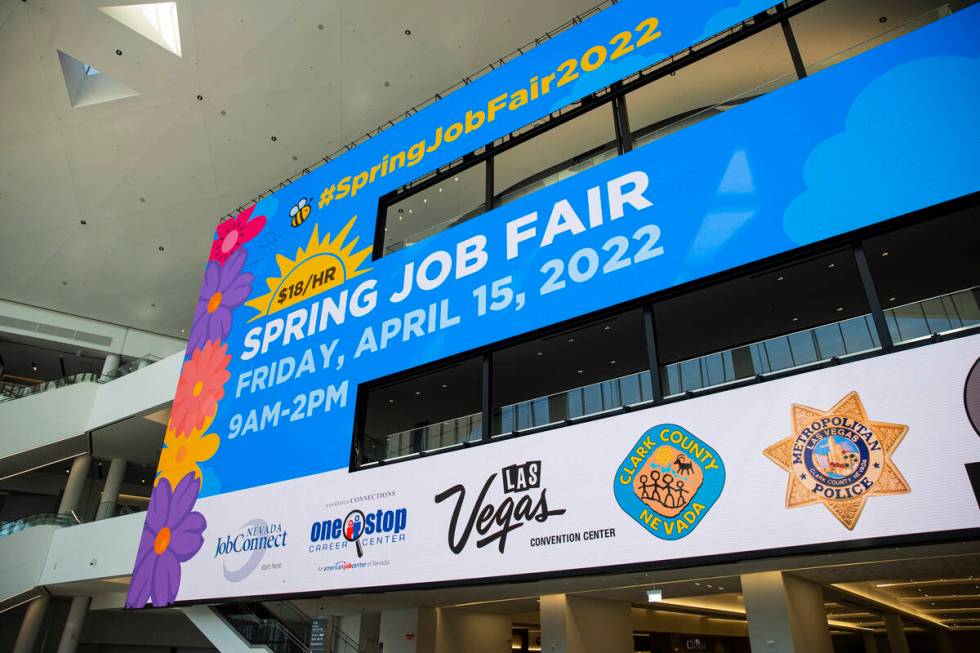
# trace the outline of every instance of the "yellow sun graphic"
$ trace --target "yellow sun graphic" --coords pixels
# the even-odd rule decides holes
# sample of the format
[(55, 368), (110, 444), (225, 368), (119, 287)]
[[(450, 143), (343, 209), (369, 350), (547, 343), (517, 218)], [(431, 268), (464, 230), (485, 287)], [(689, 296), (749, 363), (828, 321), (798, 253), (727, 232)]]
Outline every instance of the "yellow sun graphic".
[(265, 279), (270, 292), (245, 302), (259, 312), (249, 321), (275, 313), (340, 285), (346, 281), (369, 271), (359, 267), (371, 253), (371, 246), (354, 252), (359, 238), (354, 238), (349, 244), (344, 242), (357, 218), (356, 214), (332, 240), (329, 233), (320, 242), (316, 224), (305, 249), (299, 247), (293, 259), (278, 253), (276, 259), (281, 275)]
[(671, 463), (674, 455), (674, 453), (670, 447), (663, 446), (659, 448), (655, 453), (653, 457), (653, 461), (657, 466), (665, 467)]

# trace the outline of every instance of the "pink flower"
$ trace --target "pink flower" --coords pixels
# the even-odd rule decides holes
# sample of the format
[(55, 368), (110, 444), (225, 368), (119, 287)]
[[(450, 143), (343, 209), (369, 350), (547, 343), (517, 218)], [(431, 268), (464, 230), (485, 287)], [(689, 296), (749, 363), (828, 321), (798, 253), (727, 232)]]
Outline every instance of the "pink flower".
[(234, 219), (219, 223), (216, 232), (216, 237), (212, 244), (209, 260), (222, 264), (245, 243), (252, 239), (264, 228), (266, 221), (265, 216), (260, 216), (250, 219), (256, 205), (254, 205), (239, 213)]

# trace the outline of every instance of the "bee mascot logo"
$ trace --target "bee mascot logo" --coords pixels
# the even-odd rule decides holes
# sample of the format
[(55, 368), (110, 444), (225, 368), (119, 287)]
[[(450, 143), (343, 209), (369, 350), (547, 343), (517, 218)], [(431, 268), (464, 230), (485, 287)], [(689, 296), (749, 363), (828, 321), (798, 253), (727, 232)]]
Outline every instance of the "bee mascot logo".
[(650, 429), (638, 440), (618, 469), (614, 481), (614, 492), (617, 502), (624, 511), (653, 535), (663, 540), (675, 540), (684, 537), (693, 531), (721, 495), (725, 481), (725, 470), (723, 462), (715, 450), (683, 427), (675, 424), (661, 424)]

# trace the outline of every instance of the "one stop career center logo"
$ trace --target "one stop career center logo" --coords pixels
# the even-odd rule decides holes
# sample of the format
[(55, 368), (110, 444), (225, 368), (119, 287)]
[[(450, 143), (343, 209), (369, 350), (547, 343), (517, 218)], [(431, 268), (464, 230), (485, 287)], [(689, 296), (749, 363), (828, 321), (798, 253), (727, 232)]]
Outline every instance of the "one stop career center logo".
[(408, 510), (404, 507), (392, 509), (381, 508), (374, 511), (351, 510), (343, 517), (335, 517), (313, 522), (310, 529), (310, 542), (307, 552), (312, 553), (345, 551), (353, 547), (356, 551), (358, 559), (363, 557), (365, 549), (381, 545), (397, 545), (406, 542), (407, 518)]

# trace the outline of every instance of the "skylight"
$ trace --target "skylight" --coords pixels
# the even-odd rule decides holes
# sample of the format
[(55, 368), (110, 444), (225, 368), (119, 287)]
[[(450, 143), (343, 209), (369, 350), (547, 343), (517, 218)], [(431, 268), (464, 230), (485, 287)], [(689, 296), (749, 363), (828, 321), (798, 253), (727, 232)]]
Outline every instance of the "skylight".
[(104, 13), (148, 39), (178, 56), (182, 56), (179, 28), (179, 22), (176, 2), (164, 2), (160, 3), (110, 6), (98, 8)]

